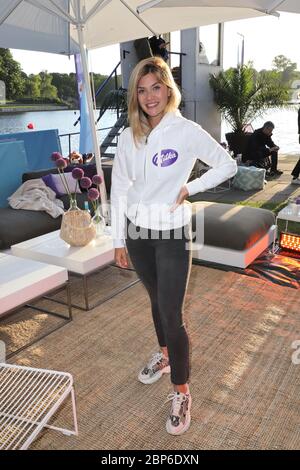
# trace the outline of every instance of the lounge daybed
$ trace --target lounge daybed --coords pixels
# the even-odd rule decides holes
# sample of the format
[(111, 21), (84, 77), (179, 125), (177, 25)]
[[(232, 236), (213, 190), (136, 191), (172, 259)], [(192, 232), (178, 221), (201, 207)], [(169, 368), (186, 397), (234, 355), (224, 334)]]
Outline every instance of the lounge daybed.
[[(61, 217), (53, 218), (44, 211), (35, 211), (18, 209), (6, 208), (0, 208), (0, 250), (9, 248), (12, 245), (59, 229), (61, 225)], [(57, 173), (57, 169), (53, 168), (52, 169), (23, 173), (22, 182), (36, 178), (40, 178), (50, 173)], [(103, 166), (106, 187), (109, 195), (111, 183), (111, 165)], [(85, 172), (89, 177), (96, 173), (96, 169), (95, 165), (75, 165), (85, 167)], [(86, 199), (86, 193), (77, 194), (77, 202), (79, 207), (84, 208), (84, 202)], [(60, 197), (64, 204), (66, 210), (69, 206), (69, 197), (65, 195)]]
[[(196, 220), (198, 225), (198, 240), (194, 236), (193, 255), (194, 259), (236, 267), (245, 268), (265, 250), (274, 240), (276, 229), (275, 216), (271, 211), (263, 209), (228, 204), (205, 202), (193, 203), (193, 232), (196, 233)], [(204, 219), (204, 239), (201, 240), (201, 223)]]

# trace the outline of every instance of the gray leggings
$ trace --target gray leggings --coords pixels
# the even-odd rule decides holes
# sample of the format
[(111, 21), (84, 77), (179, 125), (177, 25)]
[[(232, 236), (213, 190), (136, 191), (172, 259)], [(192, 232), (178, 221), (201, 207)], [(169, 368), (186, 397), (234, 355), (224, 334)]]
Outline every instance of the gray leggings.
[[(135, 226), (127, 219), (127, 249), (133, 265), (137, 273), (148, 292), (151, 303), (153, 320), (160, 347), (168, 347), (171, 370), (171, 380), (174, 385), (181, 385), (187, 383), (189, 379), (190, 364), (189, 351), (189, 339), (183, 319), (183, 306), (191, 265), (191, 251), (188, 247), (190, 243), (190, 235), (188, 226), (169, 231), (153, 231)], [(164, 239), (167, 233), (171, 235), (168, 239)], [(141, 236), (136, 239), (137, 231)]]

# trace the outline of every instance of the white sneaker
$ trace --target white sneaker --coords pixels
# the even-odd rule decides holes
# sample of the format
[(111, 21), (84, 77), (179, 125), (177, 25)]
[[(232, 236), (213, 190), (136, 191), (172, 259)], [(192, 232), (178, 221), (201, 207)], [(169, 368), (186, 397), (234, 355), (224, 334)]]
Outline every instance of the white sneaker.
[(161, 378), (164, 373), (170, 373), (169, 359), (164, 356), (161, 352), (153, 354), (153, 355), (145, 367), (139, 372), (138, 377), (139, 381), (145, 384), (151, 384), (155, 382)]
[(191, 395), (177, 392), (174, 392), (168, 396), (167, 401), (172, 401), (171, 409), (170, 414), (166, 423), (166, 429), (169, 434), (176, 435), (180, 435), (187, 431), (189, 428), (191, 420), (191, 416), (190, 412), (191, 406)]
[(294, 178), (293, 180), (292, 178), (291, 184), (300, 185), (300, 178)]

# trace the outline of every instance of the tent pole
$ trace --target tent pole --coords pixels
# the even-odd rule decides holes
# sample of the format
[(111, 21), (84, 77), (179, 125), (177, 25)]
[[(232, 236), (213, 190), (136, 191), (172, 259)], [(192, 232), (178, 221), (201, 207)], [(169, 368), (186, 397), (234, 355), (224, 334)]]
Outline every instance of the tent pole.
[(100, 185), (101, 203), (103, 215), (107, 220), (108, 213), (107, 196), (103, 171), (102, 169), (100, 151), (97, 137), (92, 97), (90, 81), (88, 69), (87, 58), (86, 50), (84, 40), (84, 34), (83, 30), (84, 26), (82, 24), (78, 24), (77, 27), (80, 50), (83, 72), (85, 85), (90, 124), (93, 143), (95, 158), (96, 166), (98, 174), (102, 177), (103, 181), (104, 182)]

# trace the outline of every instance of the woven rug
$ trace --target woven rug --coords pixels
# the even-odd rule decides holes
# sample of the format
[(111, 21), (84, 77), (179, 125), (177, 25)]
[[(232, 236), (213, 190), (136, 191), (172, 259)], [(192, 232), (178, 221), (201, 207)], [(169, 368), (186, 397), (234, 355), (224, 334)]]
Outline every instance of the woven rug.
[[(24, 307), (6, 316), (0, 316), (0, 339), (6, 343), (7, 356), (14, 353), (25, 346), (35, 341), (39, 338), (50, 333), (55, 329), (64, 326), (68, 320), (28, 307)], [(88, 289), (90, 306), (113, 294), (115, 290), (120, 290), (137, 279), (136, 273), (129, 270), (122, 270), (112, 266), (107, 266), (96, 272), (88, 278)], [(71, 276), (70, 289), (72, 302), (84, 308), (83, 281), (81, 276)], [(68, 317), (68, 308), (62, 304), (50, 302), (42, 298), (33, 303), (37, 309), (42, 308), (61, 315)], [(62, 302), (67, 302), (66, 289), (61, 289), (51, 296), (55, 299)]]
[[(139, 283), (90, 312), (75, 312), (73, 321), (14, 358), (15, 363), (70, 372), (75, 379), (79, 432), (79, 437), (68, 437), (52, 430), (45, 430), (32, 445), (33, 449), (157, 449), (165, 450), (196, 449), (300, 449), (300, 408), (299, 404), (300, 366), (292, 363), (292, 341), (300, 340), (299, 291), (285, 287), (267, 283), (262, 280), (201, 266), (193, 266), (186, 302), (186, 313), (192, 346), (192, 365), (191, 390), (193, 399), (191, 428), (181, 437), (169, 436), (164, 429), (169, 407), (164, 401), (171, 388), (167, 375), (150, 387), (139, 383), (136, 377), (145, 360), (157, 348), (151, 319), (149, 302), (143, 286)], [(60, 408), (54, 421), (55, 425), (71, 425), (69, 404)]]
[(262, 279), (267, 282), (295, 289), (300, 289), (300, 259), (299, 255), (284, 252), (281, 250), (275, 255), (268, 250), (266, 250), (245, 269), (212, 263), (201, 260), (193, 260), (194, 264), (210, 267), (226, 271), (232, 271), (240, 274)]

